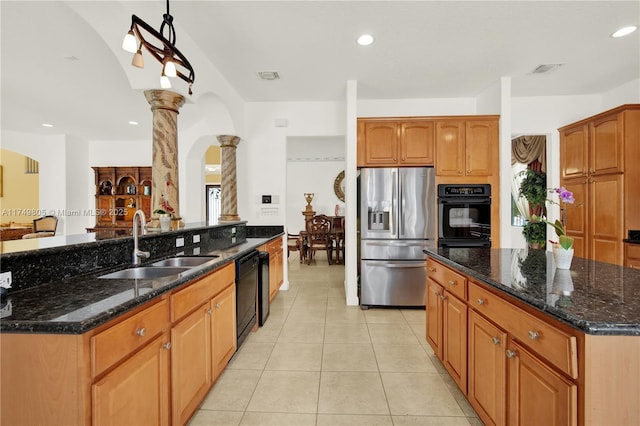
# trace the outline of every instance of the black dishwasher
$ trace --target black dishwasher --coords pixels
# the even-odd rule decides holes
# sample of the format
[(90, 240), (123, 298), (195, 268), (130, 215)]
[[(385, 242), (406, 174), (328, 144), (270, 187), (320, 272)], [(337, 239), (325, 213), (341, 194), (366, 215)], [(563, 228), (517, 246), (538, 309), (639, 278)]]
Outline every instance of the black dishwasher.
[(257, 249), (236, 260), (236, 306), (237, 346), (239, 348), (246, 338), (248, 334), (256, 324), (256, 308), (259, 258)]

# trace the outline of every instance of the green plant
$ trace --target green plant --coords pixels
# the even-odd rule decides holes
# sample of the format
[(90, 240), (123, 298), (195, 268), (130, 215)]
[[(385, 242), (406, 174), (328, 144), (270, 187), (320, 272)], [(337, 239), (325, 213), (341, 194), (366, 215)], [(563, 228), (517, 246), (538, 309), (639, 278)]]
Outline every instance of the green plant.
[[(522, 172), (526, 174), (520, 185), (520, 195), (526, 198), (532, 211), (536, 210), (536, 208), (544, 209), (545, 203), (547, 198), (546, 175), (545, 173), (536, 171), (532, 169), (528, 169)], [(541, 210), (539, 214), (543, 213)]]
[[(572, 192), (563, 187), (553, 188), (548, 191), (551, 193), (558, 194), (559, 198), (558, 202), (551, 200), (546, 200), (553, 204), (556, 204), (560, 206), (560, 219), (557, 219), (553, 222), (548, 221), (544, 216), (541, 217), (532, 214), (532, 220), (541, 221), (540, 223), (545, 223), (551, 225), (554, 229), (559, 239), (559, 245), (566, 250), (568, 250), (573, 247), (574, 239), (566, 235), (566, 214), (567, 204), (574, 204), (575, 200)], [(576, 206), (583, 204), (579, 203)]]
[(167, 214), (167, 212), (165, 210), (161, 209), (156, 209), (152, 212), (155, 214)]
[(523, 228), (522, 233), (526, 241), (530, 244), (537, 244), (543, 247), (546, 243), (546, 223), (541, 221), (528, 221)]

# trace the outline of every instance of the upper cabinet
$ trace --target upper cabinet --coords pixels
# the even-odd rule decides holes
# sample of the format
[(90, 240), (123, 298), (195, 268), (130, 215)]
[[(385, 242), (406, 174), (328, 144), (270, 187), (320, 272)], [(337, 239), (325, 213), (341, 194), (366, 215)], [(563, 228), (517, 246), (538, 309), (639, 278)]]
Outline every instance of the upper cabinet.
[(492, 176), (494, 168), (498, 167), (498, 117), (460, 117), (456, 119), (438, 120), (436, 124), (435, 144), (436, 148), (436, 174), (440, 176)]
[(430, 120), (418, 119), (358, 119), (358, 167), (386, 167), (409, 166), (432, 166), (434, 162), (434, 122)]
[(572, 191), (577, 203), (568, 210), (566, 220), (567, 234), (575, 239), (575, 255), (609, 263), (624, 264), (624, 249), (622, 241), (630, 229), (640, 229), (640, 187), (637, 183), (640, 179), (640, 168), (637, 163), (640, 159), (640, 104), (619, 107), (560, 128), (560, 161), (561, 185)]

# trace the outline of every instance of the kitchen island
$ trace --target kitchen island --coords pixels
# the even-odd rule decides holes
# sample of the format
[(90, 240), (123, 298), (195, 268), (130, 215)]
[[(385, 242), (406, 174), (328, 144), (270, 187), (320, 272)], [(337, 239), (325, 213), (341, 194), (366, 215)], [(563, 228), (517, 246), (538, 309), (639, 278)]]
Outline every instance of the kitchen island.
[(236, 350), (236, 309), (235, 260), (247, 253), (274, 241), (281, 241), (282, 227), (249, 227), (243, 222), (213, 226), (195, 224), (172, 232), (150, 233), (140, 238), (140, 248), (152, 253), (142, 266), (182, 257), (198, 260), (198, 265), (178, 270), (169, 275), (155, 278), (100, 278), (104, 275), (131, 268), (133, 245), (132, 237), (98, 240), (89, 235), (51, 239), (46, 247), (24, 246), (20, 240), (3, 246), (2, 271), (12, 271), (14, 286), (3, 300), (0, 342), (2, 368), (0, 424), (185, 424), (197, 408)]
[(538, 424), (622, 425), (640, 425), (640, 271), (575, 257), (570, 270), (556, 269), (552, 254), (543, 250), (511, 249), (451, 248), (427, 250), (427, 339), (437, 355), (485, 424), (522, 424), (534, 421)]

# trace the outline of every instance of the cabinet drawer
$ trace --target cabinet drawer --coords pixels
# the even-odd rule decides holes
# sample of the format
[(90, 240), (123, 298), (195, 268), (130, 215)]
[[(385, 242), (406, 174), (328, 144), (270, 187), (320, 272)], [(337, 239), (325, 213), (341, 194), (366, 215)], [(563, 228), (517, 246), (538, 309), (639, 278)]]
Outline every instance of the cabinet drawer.
[(169, 305), (167, 300), (165, 299), (131, 317), (120, 322), (106, 330), (92, 337), (91, 342), (92, 369), (93, 377), (98, 375), (149, 341), (168, 328), (169, 324)]
[(446, 267), (432, 259), (427, 259), (427, 273), (428, 277), (439, 283), (449, 292), (455, 295), (459, 298), (463, 300), (466, 298), (466, 278), (462, 275)]
[(279, 238), (276, 239), (268, 242), (267, 245), (267, 250), (270, 254), (274, 253), (280, 249), (282, 248), (282, 240)]
[(198, 306), (212, 298), (235, 281), (235, 267), (234, 263), (230, 263), (201, 278), (197, 281), (183, 289), (177, 292), (171, 296), (171, 320), (174, 322), (185, 316)]
[(625, 243), (625, 266), (631, 268), (640, 269), (640, 244), (635, 244)]
[(472, 308), (481, 313), (504, 329), (516, 339), (526, 345), (548, 361), (573, 378), (577, 378), (578, 373), (577, 360), (577, 348), (576, 337), (562, 331), (517, 307), (472, 282), (469, 285), (469, 303)]

